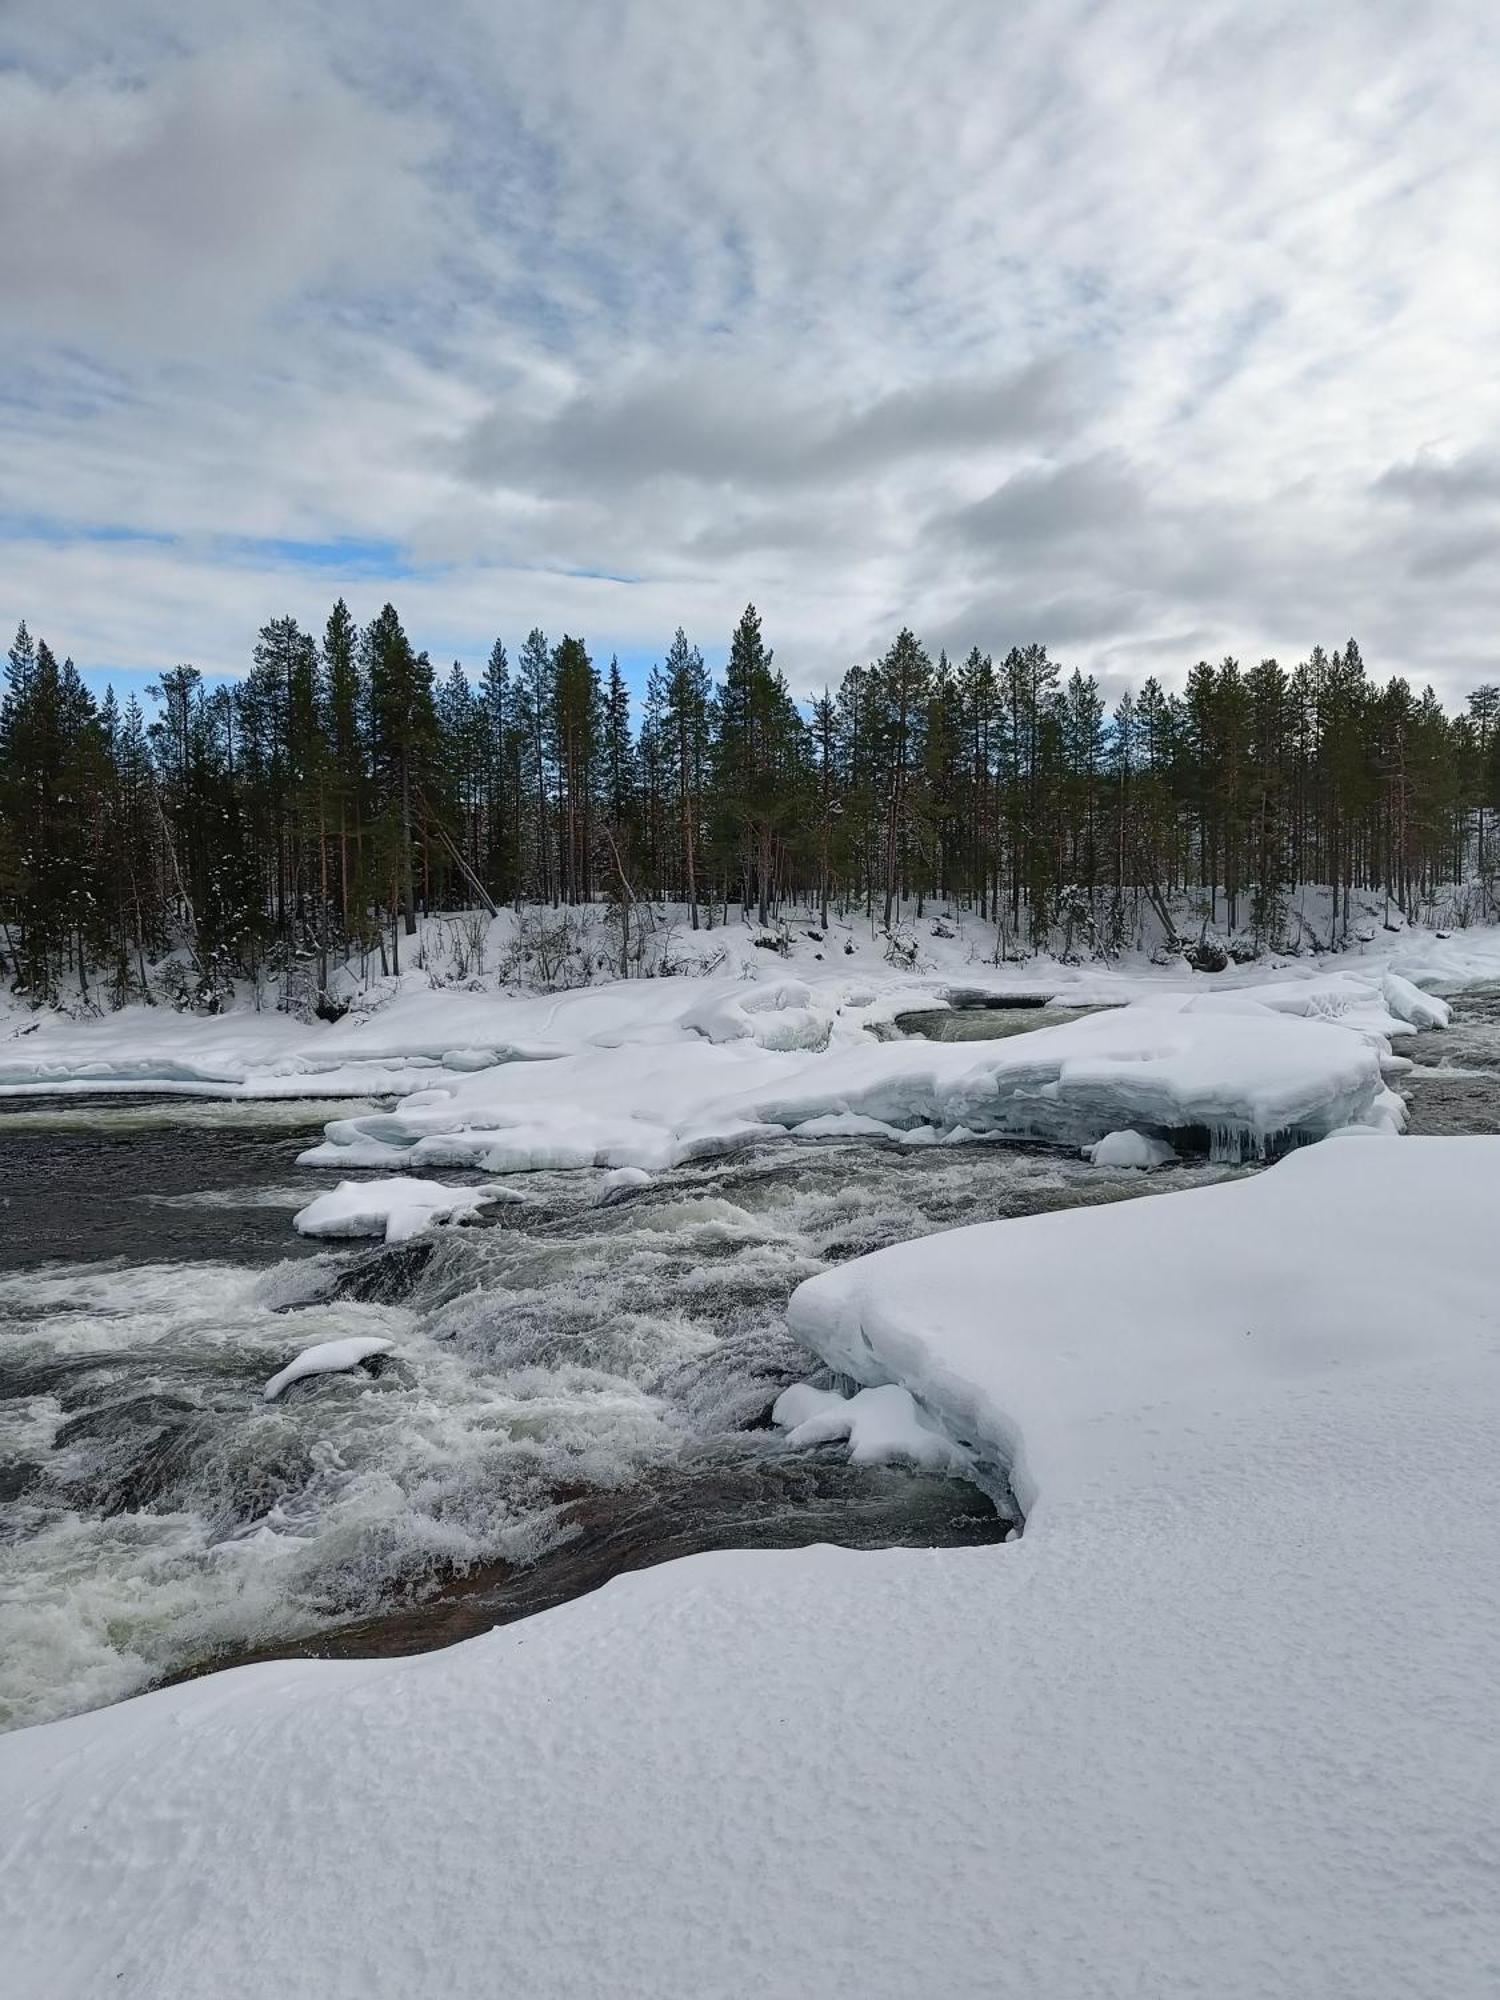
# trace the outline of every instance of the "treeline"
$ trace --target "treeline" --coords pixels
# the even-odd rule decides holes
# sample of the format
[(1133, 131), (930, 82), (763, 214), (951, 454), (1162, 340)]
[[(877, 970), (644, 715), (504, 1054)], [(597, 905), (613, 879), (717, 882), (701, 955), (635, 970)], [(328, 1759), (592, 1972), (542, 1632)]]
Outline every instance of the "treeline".
[(1355, 641), (1295, 666), (1198, 663), (1178, 694), (1150, 679), (1108, 711), (1092, 676), (1061, 670), (1040, 645), (950, 662), (903, 629), (885, 654), (802, 711), (774, 663), (753, 605), (738, 622), (719, 682), (681, 631), (650, 678), (637, 718), (616, 660), (602, 674), (581, 640), (531, 631), (512, 660), (498, 640), (476, 684), (457, 662), (440, 676), (389, 605), (362, 630), (339, 600), (320, 638), (286, 617), (263, 627), (244, 680), (210, 689), (191, 665), (162, 674), (149, 721), (136, 700), (94, 699), (73, 666), (20, 628), (9, 655), (0, 725), (0, 951), (15, 990), (44, 1003), (68, 986), (118, 1002), (146, 989), (148, 966), (185, 948), (184, 1000), (213, 1007), (236, 977), (299, 971), (320, 996), (336, 961), (362, 950), (396, 969), (422, 910), (608, 901), (628, 940), (632, 913), (670, 900), (696, 929), (751, 910), (763, 925), (792, 901), (893, 926), (911, 904), (969, 908), (996, 925), (998, 952), (1110, 953), (1132, 943), (1148, 916), (1169, 940), (1186, 904), (1251, 947), (1284, 945), (1299, 885), (1334, 885), (1321, 945), (1347, 933), (1353, 890), (1375, 890), (1412, 915), (1445, 883), (1489, 868), (1489, 814), (1500, 801), (1500, 687), (1483, 686), (1451, 717), (1429, 689), (1370, 679)]

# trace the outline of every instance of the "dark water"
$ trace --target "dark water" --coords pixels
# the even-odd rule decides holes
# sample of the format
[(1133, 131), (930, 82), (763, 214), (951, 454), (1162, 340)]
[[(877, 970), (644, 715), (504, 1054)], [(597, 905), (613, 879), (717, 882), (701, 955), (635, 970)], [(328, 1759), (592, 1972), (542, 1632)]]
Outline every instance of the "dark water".
[[(393, 1249), (300, 1244), (291, 1213), (331, 1179), (294, 1166), (310, 1126), (339, 1107), (73, 1100), (0, 1112), (8, 1207), (0, 1271), (0, 1715), (14, 1724), (109, 1701), (169, 1676), (277, 1651), (390, 1651), (443, 1642), (589, 1589), (613, 1573), (694, 1549), (724, 1546), (948, 1544), (1000, 1539), (1011, 1511), (999, 1468), (976, 1466), (977, 1483), (846, 1464), (837, 1449), (790, 1454), (766, 1420), (780, 1389), (815, 1372), (785, 1330), (785, 1304), (797, 1282), (830, 1263), (938, 1228), (1190, 1185), (1220, 1170), (1186, 1166), (1151, 1177), (1103, 1172), (1045, 1148), (780, 1145), (674, 1171), (604, 1207), (595, 1172), (516, 1176), (521, 1201), (475, 1226)], [(260, 1387), (295, 1352), (318, 1341), (376, 1334), (395, 1346), (367, 1371), (311, 1378), (268, 1405)]]
[(1452, 997), (1453, 1019), (1447, 1031), (1403, 1038), (1394, 1046), (1417, 1064), (1412, 1074), (1398, 1080), (1397, 1086), (1408, 1102), (1409, 1132), (1434, 1135), (1500, 1133), (1500, 990), (1479, 989)]
[(975, 1484), (897, 1466), (853, 1466), (830, 1451), (788, 1453), (767, 1436), (753, 1444), (737, 1439), (690, 1449), (672, 1466), (650, 1469), (623, 1492), (598, 1491), (562, 1505), (558, 1522), (567, 1539), (532, 1564), (490, 1563), (434, 1583), (419, 1603), (334, 1627), (308, 1642), (277, 1644), (204, 1660), (167, 1679), (185, 1679), (232, 1664), (286, 1657), (356, 1658), (389, 1657), (433, 1650), (567, 1602), (620, 1575), (679, 1557), (723, 1548), (787, 1550), (825, 1542), (852, 1549), (991, 1545), (1007, 1531), (992, 1499)]
[(322, 1124), (345, 1109), (319, 1100), (239, 1104), (114, 1094), (101, 1099), (24, 1097), (0, 1099), (0, 1269), (15, 1271), (54, 1262), (113, 1258), (264, 1263), (295, 1254), (300, 1243), (288, 1226), (292, 1214), (330, 1184), (327, 1176), (295, 1167), (296, 1152), (314, 1141)]
[(900, 1034), (949, 1043), (1001, 1039), (1064, 1023), (1104, 1010), (1096, 1006), (1070, 1008), (1021, 1002), (977, 1005), (956, 1004), (951, 1008), (912, 1011), (895, 1017), (894, 1026)]

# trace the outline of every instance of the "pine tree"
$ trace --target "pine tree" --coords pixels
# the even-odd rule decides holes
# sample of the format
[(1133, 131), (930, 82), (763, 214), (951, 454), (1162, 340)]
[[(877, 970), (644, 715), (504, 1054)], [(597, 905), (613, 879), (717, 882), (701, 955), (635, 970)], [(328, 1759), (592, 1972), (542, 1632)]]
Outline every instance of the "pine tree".
[(539, 902), (558, 902), (556, 873), (552, 864), (552, 833), (549, 801), (553, 793), (553, 655), (544, 632), (533, 627), (519, 653), (514, 694), (514, 712), (524, 803), (526, 830), (522, 845), (526, 858), (525, 876), (531, 893)]
[[(681, 898), (693, 922), (735, 897), (764, 921), (803, 898), (827, 926), (835, 907), (894, 925), (935, 896), (996, 923), (995, 946), (1115, 952), (1144, 935), (1144, 913), (1171, 948), (1183, 895), (1201, 894), (1205, 925), (1222, 916), (1234, 949), (1345, 939), (1357, 888), (1415, 916), (1468, 869), (1489, 878), (1500, 799), (1500, 691), (1484, 683), (1456, 716), (1399, 677), (1377, 685), (1353, 640), (1284, 671), (1276, 661), (1197, 663), (1177, 696), (1150, 678), (1105, 716), (1097, 684), (1081, 667), (1064, 676), (1041, 645), (1012, 648), (998, 668), (975, 648), (956, 669), (904, 629), (875, 664), (854, 666), (802, 715), (748, 607), (717, 691), (682, 630), (648, 681), (637, 730), (617, 659), (602, 682), (582, 639), (530, 633), (514, 670), (497, 640), (477, 691), (456, 661), (439, 688), (389, 605), (360, 636), (340, 600), (317, 648), (290, 617), (263, 626), (244, 682), (212, 689), (186, 664), (161, 675), (149, 730), (138, 703), (94, 702), (73, 666), (19, 628), (0, 692), (0, 960), (16, 988), (38, 1002), (122, 1000), (149, 991), (153, 966), (193, 957), (182, 1001), (221, 1006), (238, 977), (278, 973), (289, 1005), (312, 999), (300, 969), (316, 957), (321, 1006), (334, 950), (399, 944), (435, 899), (493, 908), (496, 892), (581, 903), (606, 895), (620, 923), (619, 969), (638, 964), (645, 897)], [(1298, 893), (1309, 882), (1333, 885), (1329, 932), (1312, 937)]]
[(497, 636), (489, 654), (479, 692), (478, 707), (484, 765), (484, 877), (495, 903), (504, 903), (510, 893), (514, 860), (514, 789), (511, 772), (513, 750), (509, 666), (505, 646)]
[(366, 810), (366, 749), (361, 721), (366, 699), (361, 679), (359, 634), (347, 603), (341, 598), (335, 602), (326, 624), (321, 652), (320, 721), (326, 749), (327, 829), (338, 841), (338, 907), (340, 927), (347, 941), (356, 923), (356, 912), (363, 908), (367, 891), (364, 845)]
[(742, 908), (754, 899), (760, 923), (765, 924), (778, 891), (778, 870), (784, 856), (786, 835), (796, 823), (806, 773), (805, 730), (782, 676), (773, 670), (772, 652), (764, 646), (758, 612), (749, 604), (732, 637), (725, 678), (718, 695), (718, 735), (713, 765), (718, 837), (716, 842), (722, 865), (737, 870)]
[(565, 635), (553, 652), (551, 667), (552, 709), (550, 734), (552, 767), (556, 774), (559, 887), (563, 899), (572, 905), (589, 899), (593, 893), (595, 804), (603, 726), (603, 696), (596, 670), (582, 641)]
[(378, 831), (393, 912), (398, 907), (405, 936), (416, 932), (416, 833), (423, 786), (435, 751), (438, 735), (431, 664), (425, 653), (414, 652), (393, 606), (388, 604), (365, 631), (362, 646), (369, 705), (372, 764), (380, 794)]
[(689, 906), (691, 929), (699, 929), (699, 847), (709, 755), (712, 700), (710, 678), (699, 649), (689, 645), (682, 627), (678, 627), (663, 667), (662, 720), (668, 779), (674, 802), (680, 845), (680, 884)]

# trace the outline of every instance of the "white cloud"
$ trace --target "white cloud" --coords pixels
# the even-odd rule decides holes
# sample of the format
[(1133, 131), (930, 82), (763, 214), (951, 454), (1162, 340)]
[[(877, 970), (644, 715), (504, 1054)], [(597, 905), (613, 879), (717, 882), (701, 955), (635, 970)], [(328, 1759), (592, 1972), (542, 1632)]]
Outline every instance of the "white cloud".
[(421, 128), (391, 117), (324, 73), (307, 73), (281, 52), (245, 41), (209, 55), (164, 59), (143, 77), (88, 72), (53, 86), (20, 70), (0, 73), (0, 266), (6, 274), (3, 314), (7, 331), (131, 365), (142, 353), (195, 361), (223, 342), (265, 331), (277, 310), (349, 282), (406, 284), (427, 274), (422, 231), (432, 207), (417, 172), (426, 149)]
[[(58, 9), (11, 0), (0, 35), (0, 515), (0, 601), (84, 659), (238, 667), (263, 616), (377, 594), (364, 574), (226, 554), (216, 537), (391, 542), (428, 569), (388, 588), (436, 654), (542, 624), (582, 628), (600, 647), (663, 644), (678, 622), (712, 643), (753, 595), (788, 673), (812, 687), (910, 620), (950, 647), (1045, 639), (1072, 664), (1177, 677), (1198, 652), (1298, 654), (1356, 631), (1371, 664), (1461, 693), (1488, 665), (1500, 596), (1482, 510), (1500, 454), (1500, 272), (1492, 255), (1500, 170), (1490, 131), (1500, 52), (1491, 8), (1377, 0), (1359, 9), (1034, 0), (1028, 5), (676, 0), (453, 5), (415, 20), (392, 0), (276, 0), (256, 11), (133, 0)], [(59, 540), (56, 528), (147, 529), (169, 542)]]

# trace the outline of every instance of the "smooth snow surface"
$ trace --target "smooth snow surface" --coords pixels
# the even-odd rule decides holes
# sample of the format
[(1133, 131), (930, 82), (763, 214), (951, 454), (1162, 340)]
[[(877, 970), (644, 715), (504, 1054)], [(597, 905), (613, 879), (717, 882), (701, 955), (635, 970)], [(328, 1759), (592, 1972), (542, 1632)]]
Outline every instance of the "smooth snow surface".
[(1173, 1147), (1165, 1141), (1137, 1131), (1128, 1129), (1109, 1133), (1086, 1150), (1091, 1164), (1101, 1167), (1149, 1169), (1169, 1164), (1176, 1158)]
[(447, 1186), (434, 1182), (403, 1177), (382, 1180), (341, 1182), (334, 1191), (319, 1196), (297, 1213), (293, 1223), (300, 1235), (333, 1238), (380, 1236), (388, 1243), (404, 1242), (435, 1223), (469, 1221), (485, 1206), (501, 1198), (497, 1190)]
[(518, 1994), (530, 2000), (779, 2000), (935, 1994), (1489, 2000), (1500, 1964), (1495, 1662), (1500, 1655), (1500, 1364), (1500, 1139), (1322, 1144), (1253, 1178), (1132, 1202), (966, 1228), (859, 1259), (809, 1281), (793, 1302), (796, 1328), (825, 1362), (872, 1388), (898, 1384), (948, 1433), (1008, 1454), (1029, 1518), (1022, 1540), (993, 1550), (705, 1556), (617, 1580), (595, 1595), (446, 1652), (401, 1662), (268, 1664), (0, 1740), (0, 1928), (14, 2000), (92, 1996)]
[(368, 1358), (394, 1350), (395, 1342), (387, 1338), (373, 1337), (355, 1337), (312, 1345), (304, 1349), (266, 1383), (262, 1392), (264, 1401), (274, 1401), (293, 1383), (312, 1376), (352, 1371)]

